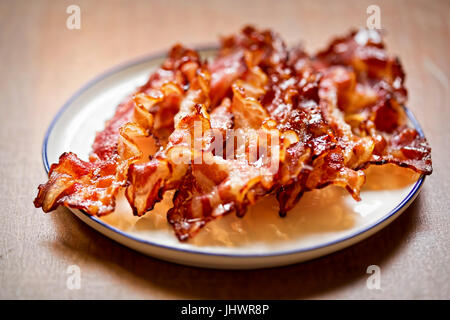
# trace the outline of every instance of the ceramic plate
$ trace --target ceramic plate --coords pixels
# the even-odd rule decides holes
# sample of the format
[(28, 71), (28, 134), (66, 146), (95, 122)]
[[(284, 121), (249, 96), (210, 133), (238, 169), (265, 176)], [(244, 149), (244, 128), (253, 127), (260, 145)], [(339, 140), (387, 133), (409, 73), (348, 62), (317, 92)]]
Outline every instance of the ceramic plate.
[[(209, 224), (193, 239), (185, 243), (179, 243), (166, 219), (165, 213), (170, 206), (170, 193), (150, 213), (140, 218), (134, 217), (121, 194), (115, 212), (103, 218), (92, 217), (82, 211), (71, 209), (77, 217), (106, 236), (128, 247), (150, 256), (181, 264), (222, 269), (246, 269), (272, 267), (301, 262), (331, 253), (361, 241), (383, 228), (396, 218), (408, 207), (418, 194), (425, 178), (406, 169), (388, 165), (367, 169), (367, 182), (361, 193), (361, 201), (356, 203), (346, 191), (336, 187), (330, 187), (306, 193), (296, 207), (284, 218), (278, 217), (276, 201), (272, 198), (263, 199), (250, 209), (243, 219), (230, 215)], [(83, 159), (87, 159), (96, 132), (103, 129), (105, 121), (113, 115), (117, 105), (137, 87), (145, 83), (151, 71), (161, 64), (164, 58), (163, 54), (144, 58), (116, 68), (96, 78), (81, 89), (64, 105), (51, 124), (46, 134), (43, 146), (43, 159), (45, 168), (48, 172), (50, 164), (57, 162), (60, 155), (66, 151), (73, 151)], [(207, 58), (215, 53), (214, 48), (200, 48), (200, 53)], [(409, 111), (408, 116), (412, 125), (422, 134), (422, 129)]]

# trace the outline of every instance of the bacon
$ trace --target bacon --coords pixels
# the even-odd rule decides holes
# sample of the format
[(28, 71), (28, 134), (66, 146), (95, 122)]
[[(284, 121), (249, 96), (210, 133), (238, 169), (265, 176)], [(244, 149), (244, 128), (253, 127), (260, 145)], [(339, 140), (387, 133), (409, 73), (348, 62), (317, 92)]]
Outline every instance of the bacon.
[[(217, 105), (225, 97), (232, 98), (232, 84), (240, 78), (244, 77), (249, 71), (249, 67), (258, 65), (264, 68), (280, 66), (281, 62), (287, 59), (287, 52), (285, 44), (278, 35), (269, 30), (264, 31), (260, 31), (251, 26), (247, 26), (238, 34), (222, 38), (222, 45), (217, 57), (208, 68), (211, 74), (211, 98), (213, 107)], [(248, 60), (253, 58), (253, 62)]]
[(176, 192), (173, 200), (174, 206), (168, 212), (168, 221), (174, 228), (177, 237), (181, 240), (185, 240), (194, 235), (208, 222), (233, 212), (240, 216), (244, 216), (247, 206), (253, 203), (260, 197), (269, 193), (274, 183), (276, 171), (270, 171), (268, 160), (273, 158), (258, 158), (252, 159), (249, 152), (252, 137), (254, 146), (258, 149), (260, 137), (255, 135), (255, 129), (263, 129), (266, 139), (273, 134), (273, 130), (278, 131), (270, 124), (267, 112), (258, 101), (265, 92), (264, 86), (267, 82), (267, 77), (258, 66), (254, 65), (253, 52), (244, 51), (246, 67), (246, 74), (242, 80), (236, 80), (231, 86), (233, 101), (229, 102), (227, 97), (222, 104), (214, 110), (207, 129), (218, 129), (222, 134), (225, 129), (232, 126), (229, 121), (233, 121), (233, 128), (238, 132), (237, 137), (245, 142), (234, 144), (235, 136), (224, 136), (228, 140), (226, 152), (218, 153), (212, 153), (209, 149), (202, 150), (203, 164), (192, 164)]
[[(146, 213), (161, 199), (161, 193), (171, 189), (176, 189), (173, 208), (168, 211), (168, 220), (173, 226), (176, 234), (180, 240), (185, 240), (193, 235), (209, 221), (234, 211), (243, 216), (247, 204), (255, 202), (257, 196), (264, 195), (271, 186), (271, 182), (266, 179), (267, 170), (263, 165), (250, 162), (244, 145), (234, 146), (232, 150), (227, 149), (226, 153), (215, 154), (211, 148), (215, 138), (226, 136), (226, 130), (232, 126), (240, 131), (238, 136), (246, 138), (257, 128), (261, 128), (266, 113), (254, 95), (263, 89), (255, 87), (263, 82), (253, 77), (251, 82), (237, 84), (233, 89), (241, 94), (234, 94), (232, 103), (227, 99), (209, 115), (206, 110), (209, 108), (208, 75), (199, 67), (196, 77), (192, 79), (189, 90), (181, 103), (180, 109), (175, 118), (175, 131), (170, 135), (168, 145), (147, 164), (133, 165), (129, 177), (129, 186), (126, 194), (137, 216)], [(203, 135), (195, 139), (195, 129), (196, 122), (201, 124)], [(176, 162), (178, 153), (190, 159), (189, 166), (184, 162)], [(255, 114), (242, 114), (250, 107)], [(170, 168), (158, 173), (158, 168)], [(200, 143), (200, 148), (195, 148), (195, 142)], [(212, 136), (213, 132), (218, 132), (220, 136)], [(194, 139), (188, 142), (185, 138)], [(266, 130), (270, 131), (269, 123)], [(231, 158), (229, 153), (236, 155)], [(200, 162), (195, 161), (200, 158)]]
[(86, 162), (81, 160), (72, 153), (64, 153), (60, 158), (58, 164), (53, 164), (50, 169), (49, 174), (49, 179), (47, 183), (39, 186), (39, 193), (34, 203), (36, 207), (42, 207), (45, 212), (54, 210), (57, 206), (62, 205), (78, 209), (86, 210), (92, 214), (100, 216), (112, 212), (115, 204), (115, 197), (123, 179), (120, 175), (121, 172), (116, 170), (117, 164), (115, 159), (108, 160), (97, 163)]
[[(421, 174), (432, 174), (431, 155), (431, 150), (425, 138), (408, 125), (404, 104), (408, 93), (404, 87), (404, 79), (405, 75), (398, 59), (387, 56), (381, 38), (381, 34), (374, 30), (352, 31), (348, 36), (333, 41), (329, 48), (316, 55), (320, 65), (319, 70), (325, 66), (329, 66), (325, 76), (334, 88), (334, 94), (337, 98), (336, 104), (342, 112), (341, 117), (350, 127), (354, 137), (364, 138), (369, 137), (373, 140), (374, 146), (371, 157), (358, 162), (354, 167), (363, 168), (370, 164), (378, 164), (391, 163), (410, 168)], [(323, 95), (330, 96), (329, 91)]]
[[(34, 205), (48, 212), (61, 205), (84, 210), (90, 214), (101, 216), (114, 211), (116, 194), (122, 189), (135, 215), (141, 216), (151, 211), (167, 191), (174, 190), (173, 206), (167, 213), (167, 218), (180, 242), (190, 239), (209, 222), (231, 213), (243, 217), (248, 207), (262, 197), (275, 194), (280, 204), (279, 215), (283, 216), (297, 204), (304, 192), (333, 185), (346, 189), (355, 200), (360, 200), (360, 191), (365, 181), (364, 168), (370, 165), (395, 164), (426, 175), (432, 173), (431, 150), (425, 138), (409, 125), (404, 105), (408, 96), (404, 84), (404, 73), (398, 59), (387, 55), (380, 32), (369, 30), (353, 31), (346, 36), (333, 40), (327, 48), (310, 57), (300, 46), (289, 51), (280, 37), (271, 31), (261, 31), (249, 26), (237, 34), (222, 39), (222, 46), (216, 58), (208, 64), (194, 51), (175, 44), (164, 62), (128, 100), (118, 106), (114, 116), (96, 136), (89, 161), (82, 161), (72, 153), (63, 153), (58, 163), (51, 166), (48, 182), (40, 186)], [(154, 152), (144, 152), (144, 147), (138, 138), (150, 136), (159, 148)]]
[[(235, 146), (236, 157), (223, 158), (208, 152), (203, 152), (204, 164), (192, 164), (174, 196), (174, 206), (168, 211), (168, 220), (173, 226), (176, 234), (180, 240), (186, 240), (194, 235), (208, 222), (233, 212), (240, 216), (245, 214), (247, 206), (255, 203), (257, 199), (269, 193), (274, 185), (274, 179), (276, 172), (271, 171), (268, 163), (260, 162), (261, 158), (252, 161), (246, 150), (239, 149), (239, 146)], [(245, 139), (249, 138), (250, 132), (241, 132)]]
[[(142, 158), (142, 152), (134, 141), (138, 137), (145, 137), (154, 132), (155, 123), (154, 119), (158, 119), (158, 113), (167, 108), (178, 107), (177, 96), (183, 91), (182, 87), (187, 83), (188, 74), (181, 71), (182, 67), (199, 61), (198, 55), (193, 51), (182, 47), (178, 45), (173, 48), (164, 64), (152, 75), (147, 83), (136, 91), (129, 100), (119, 105), (113, 118), (107, 122), (104, 130), (97, 134), (93, 146), (93, 150), (89, 158), (89, 162), (82, 161), (75, 155), (71, 153), (62, 155), (58, 164), (53, 164), (49, 172), (49, 179), (46, 183), (39, 186), (39, 191), (34, 203), (36, 207), (42, 207), (45, 212), (53, 210), (59, 205), (82, 209), (93, 215), (103, 215), (114, 211), (116, 196), (120, 188), (126, 185), (128, 178), (128, 170), (131, 164)], [(161, 129), (157, 122), (156, 128)]]
[(298, 202), (303, 192), (329, 184), (339, 185), (347, 189), (355, 199), (359, 199), (359, 191), (365, 180), (364, 173), (360, 170), (371, 164), (393, 163), (404, 167), (408, 167), (422, 174), (431, 174), (431, 151), (425, 139), (415, 129), (407, 127), (405, 110), (400, 104), (406, 101), (407, 92), (403, 85), (404, 81), (404, 74), (398, 59), (390, 57), (386, 54), (380, 35), (377, 31), (361, 30), (352, 32), (347, 36), (334, 40), (327, 49), (320, 52), (313, 58), (309, 58), (301, 48), (294, 48), (289, 62), (297, 76), (307, 79), (311, 73), (319, 75), (318, 92), (324, 122), (329, 125), (333, 137), (328, 136), (326, 146), (334, 145), (339, 146), (315, 160), (309, 173), (304, 174), (291, 186), (283, 185), (278, 192), (278, 199), (280, 203), (280, 213), (284, 214)]
[(174, 123), (175, 129), (168, 139), (168, 143), (166, 147), (156, 153), (153, 159), (146, 163), (133, 165), (130, 170), (128, 179), (129, 185), (126, 191), (126, 196), (132, 207), (134, 214), (140, 216), (151, 210), (156, 203), (162, 199), (162, 193), (179, 185), (183, 177), (188, 169), (189, 161), (195, 157), (193, 146), (194, 129), (197, 122), (202, 125), (206, 122), (205, 126), (209, 127), (209, 120), (206, 111), (209, 100), (207, 85), (209, 75), (206, 72), (199, 69), (199, 65), (195, 64), (190, 66), (193, 70), (189, 70), (190, 78), (190, 88), (181, 102), (179, 111), (175, 116)]

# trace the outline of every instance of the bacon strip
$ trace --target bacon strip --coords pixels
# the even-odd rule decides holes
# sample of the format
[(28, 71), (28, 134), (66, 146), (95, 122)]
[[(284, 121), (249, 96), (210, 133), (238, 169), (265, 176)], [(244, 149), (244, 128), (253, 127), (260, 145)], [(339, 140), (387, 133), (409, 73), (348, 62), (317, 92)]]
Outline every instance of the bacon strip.
[[(71, 153), (62, 155), (58, 164), (53, 164), (49, 172), (49, 179), (46, 183), (39, 186), (39, 191), (34, 203), (36, 207), (42, 207), (45, 212), (54, 210), (57, 206), (61, 205), (84, 210), (93, 215), (103, 215), (114, 211), (116, 196), (120, 188), (125, 186), (128, 176), (128, 170), (131, 164), (141, 159), (142, 153), (135, 143), (135, 138), (147, 136), (154, 132), (154, 127), (160, 130), (162, 126), (155, 123), (154, 119), (158, 120), (159, 112), (163, 112), (169, 108), (178, 108), (176, 95), (180, 93), (187, 80), (180, 69), (182, 65), (198, 61), (198, 56), (194, 51), (178, 46), (174, 47), (162, 67), (155, 72), (144, 86), (138, 89), (136, 93), (127, 101), (119, 105), (113, 118), (106, 123), (105, 129), (97, 134), (93, 146), (93, 151), (90, 156), (89, 162), (82, 161), (75, 155)], [(172, 86), (167, 84), (172, 81)]]

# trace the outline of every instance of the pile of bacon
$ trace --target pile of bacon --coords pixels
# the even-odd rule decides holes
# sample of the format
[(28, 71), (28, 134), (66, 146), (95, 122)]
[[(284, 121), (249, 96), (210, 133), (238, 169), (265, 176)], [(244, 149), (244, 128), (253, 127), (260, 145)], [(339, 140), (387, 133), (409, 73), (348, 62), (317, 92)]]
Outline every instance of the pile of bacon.
[[(407, 93), (404, 87), (404, 73), (398, 59), (387, 55), (379, 32), (372, 30), (354, 31), (344, 37), (335, 39), (326, 49), (311, 57), (300, 46), (289, 50), (277, 34), (247, 26), (238, 34), (223, 38), (218, 55), (210, 62), (202, 60), (197, 52), (179, 45), (173, 47), (165, 61), (127, 101), (119, 105), (113, 118), (106, 123), (105, 129), (97, 134), (89, 161), (80, 160), (74, 153), (64, 153), (49, 171), (49, 180), (40, 186), (34, 204), (47, 212), (62, 206), (80, 209), (92, 215), (101, 216), (113, 212), (118, 192), (123, 189), (134, 214), (140, 216), (152, 210), (167, 191), (174, 190), (173, 205), (166, 215), (179, 240), (186, 240), (195, 235), (207, 222), (233, 212), (241, 218), (248, 207), (264, 196), (275, 195), (279, 202), (279, 213), (282, 217), (295, 206), (305, 191), (335, 185), (345, 188), (355, 200), (360, 200), (360, 190), (365, 181), (364, 167), (392, 163), (426, 175), (432, 173), (431, 150), (425, 138), (409, 126), (404, 107)], [(248, 138), (256, 131), (277, 138), (278, 151), (259, 152), (255, 158), (248, 157), (250, 143), (236, 150), (229, 150), (229, 140), (237, 137), (228, 133), (233, 130), (241, 137)], [(152, 137), (158, 147), (154, 153), (146, 157), (136, 141), (144, 137)], [(227, 145), (226, 152), (216, 152), (217, 140)], [(194, 131), (199, 125), (204, 134), (195, 136)], [(277, 162), (276, 170), (272, 170), (274, 158)]]

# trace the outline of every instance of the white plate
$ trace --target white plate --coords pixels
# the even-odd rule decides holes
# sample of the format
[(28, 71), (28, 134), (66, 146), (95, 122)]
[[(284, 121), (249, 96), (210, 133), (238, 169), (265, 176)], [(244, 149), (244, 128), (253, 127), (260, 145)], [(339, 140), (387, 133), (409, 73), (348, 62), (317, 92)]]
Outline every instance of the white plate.
[[(170, 202), (167, 198), (156, 206), (155, 210), (140, 218), (133, 216), (125, 201), (119, 199), (116, 211), (110, 215), (102, 218), (93, 217), (79, 210), (71, 209), (81, 220), (106, 236), (126, 246), (148, 255), (180, 264), (221, 269), (244, 269), (274, 267), (309, 260), (344, 248), (363, 240), (386, 226), (401, 214), (416, 197), (424, 181), (424, 177), (412, 173), (408, 170), (391, 166), (369, 168), (367, 183), (361, 193), (362, 201), (356, 202), (342, 189), (331, 187), (306, 193), (297, 206), (284, 218), (278, 217), (276, 201), (272, 198), (264, 199), (250, 209), (244, 219), (231, 215), (210, 223), (193, 239), (186, 243), (179, 243), (166, 220), (165, 213)], [(51, 163), (55, 163), (64, 151), (73, 151), (82, 158), (87, 159), (96, 132), (103, 129), (105, 121), (113, 115), (117, 105), (137, 87), (145, 83), (151, 71), (163, 61), (165, 55), (154, 55), (116, 68), (96, 78), (81, 89), (64, 105), (51, 124), (45, 136), (43, 147), (43, 161), (47, 172)], [(199, 50), (203, 56), (208, 57), (214, 54), (214, 48), (204, 48)], [(421, 129), (411, 113), (407, 111), (411, 122), (422, 135)]]

